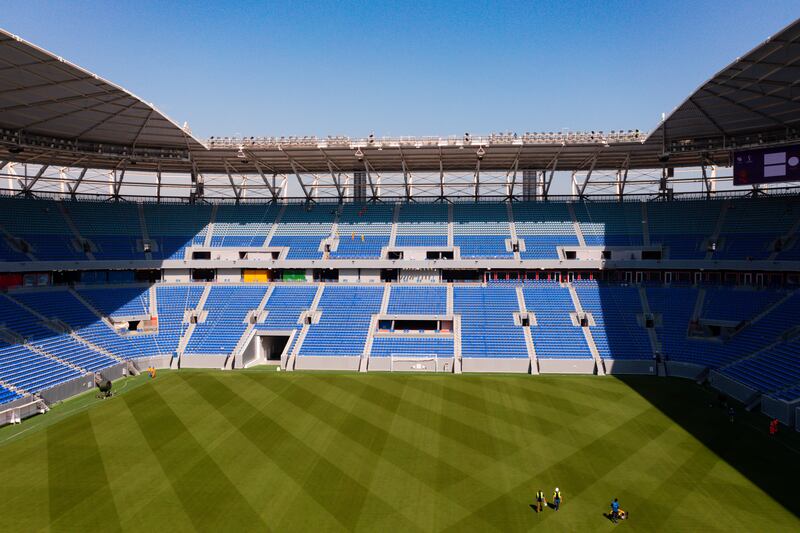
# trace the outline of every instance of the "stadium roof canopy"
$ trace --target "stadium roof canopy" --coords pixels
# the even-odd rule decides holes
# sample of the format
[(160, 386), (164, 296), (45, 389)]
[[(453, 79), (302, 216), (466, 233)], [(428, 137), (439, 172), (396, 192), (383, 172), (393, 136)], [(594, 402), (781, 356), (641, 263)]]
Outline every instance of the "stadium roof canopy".
[(732, 149), (797, 141), (796, 125), (800, 120), (800, 20), (795, 22), (718, 73), (671, 113), (650, 135), (636, 131), (503, 134), (449, 138), (370, 138), (354, 139), (342, 137), (212, 138), (203, 144), (149, 104), (120, 87), (0, 29), (0, 161), (17, 161), (77, 168), (122, 169), (135, 164), (137, 171), (254, 175), (296, 174), (309, 173), (334, 175), (343, 172), (467, 172), (527, 170), (562, 171), (653, 169), (665, 166), (695, 166), (707, 162), (729, 166)]
[[(0, 29), (0, 124), (4, 140), (15, 140), (36, 152), (35, 146), (56, 151), (71, 151), (81, 157), (87, 152), (94, 152), (98, 163), (107, 163), (107, 155), (117, 159), (141, 149), (152, 149), (154, 155), (179, 150), (204, 149), (201, 143), (152, 106), (124, 89), (49, 52)], [(85, 157), (81, 163), (92, 164), (94, 160)]]
[(797, 142), (800, 128), (800, 18), (720, 71), (702, 85), (672, 112), (651, 134), (648, 143), (661, 143), (665, 152), (673, 155), (695, 151), (713, 152), (728, 151), (739, 148)]

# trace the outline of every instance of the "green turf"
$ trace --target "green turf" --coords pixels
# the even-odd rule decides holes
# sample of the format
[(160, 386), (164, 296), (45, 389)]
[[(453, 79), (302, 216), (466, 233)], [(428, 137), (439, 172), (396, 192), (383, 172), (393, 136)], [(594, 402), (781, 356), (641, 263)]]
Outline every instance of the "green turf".
[[(713, 395), (689, 381), (648, 377), (617, 379), (609, 377), (350, 374), (190, 371), (162, 372), (154, 381), (141, 376), (125, 382), (123, 393), (105, 402), (83, 395), (17, 427), (0, 429), (0, 531), (134, 531), (351, 530), (374, 531), (517, 531), (537, 528), (570, 531), (607, 531), (616, 527), (640, 531), (798, 531), (799, 498), (795, 498), (800, 458), (797, 436), (785, 431), (777, 440), (767, 437), (765, 417), (742, 413), (732, 425), (719, 407), (708, 407)], [(536, 515), (530, 506), (535, 489), (550, 491), (558, 484), (564, 495), (563, 510)], [(615, 527), (604, 516), (611, 498), (617, 496), (633, 518)]]

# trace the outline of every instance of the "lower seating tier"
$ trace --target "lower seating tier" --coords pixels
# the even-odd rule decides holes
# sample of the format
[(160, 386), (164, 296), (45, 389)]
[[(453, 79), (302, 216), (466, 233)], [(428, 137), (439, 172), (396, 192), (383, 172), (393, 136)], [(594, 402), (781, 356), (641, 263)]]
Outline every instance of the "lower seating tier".
[[(294, 284), (212, 284), (204, 301), (203, 320), (192, 328), (185, 355), (231, 355), (249, 328), (295, 334), (292, 347), (300, 357), (425, 356), (495, 359), (525, 359), (535, 354), (540, 359), (592, 359), (587, 328), (601, 358), (609, 360), (650, 359), (657, 349), (665, 361), (704, 365), (759, 391), (790, 400), (800, 387), (799, 347), (796, 316), (800, 315), (800, 293), (787, 289), (760, 290), (722, 287), (657, 286), (635, 287), (576, 280), (572, 285), (546, 281), (452, 284), (452, 318), (448, 312), (448, 289), (446, 284)], [(126, 359), (176, 354), (179, 341), (189, 330), (187, 311), (198, 309), (207, 284), (161, 284), (153, 291), (146, 287), (96, 286), (76, 289), (103, 313), (137, 314), (152, 307), (148, 299), (155, 293), (159, 331), (147, 334), (118, 332), (70, 290), (60, 288), (11, 290), (0, 297), (0, 382), (28, 393), (38, 392), (88, 372), (101, 371)], [(405, 315), (419, 319), (454, 320), (439, 332), (389, 334), (377, 328), (382, 309), (393, 318)], [(725, 335), (700, 339), (691, 324), (697, 308), (701, 320), (732, 323)], [(247, 316), (263, 303), (262, 319), (251, 326)], [(645, 324), (644, 301), (649, 306), (651, 331)], [(580, 309), (590, 318), (589, 326), (580, 326)], [(12, 397), (0, 388), (0, 399)], [(429, 325), (409, 330), (432, 330)]]

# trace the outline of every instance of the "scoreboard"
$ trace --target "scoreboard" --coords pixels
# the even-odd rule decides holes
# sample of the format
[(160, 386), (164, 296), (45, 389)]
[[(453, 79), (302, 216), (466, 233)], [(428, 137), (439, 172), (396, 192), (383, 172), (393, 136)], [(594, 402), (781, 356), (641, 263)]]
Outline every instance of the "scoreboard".
[(739, 151), (734, 153), (734, 164), (733, 169), (734, 185), (746, 185), (794, 181), (800, 181), (800, 146), (790, 146), (765, 149)]

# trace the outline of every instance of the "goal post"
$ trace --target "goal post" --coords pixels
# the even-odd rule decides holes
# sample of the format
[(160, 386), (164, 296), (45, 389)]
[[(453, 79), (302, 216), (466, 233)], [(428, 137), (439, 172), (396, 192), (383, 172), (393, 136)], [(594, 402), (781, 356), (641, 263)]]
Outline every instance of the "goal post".
[(452, 365), (450, 357), (440, 359), (438, 354), (420, 354), (390, 353), (390, 371), (438, 372), (443, 371), (445, 365)]

